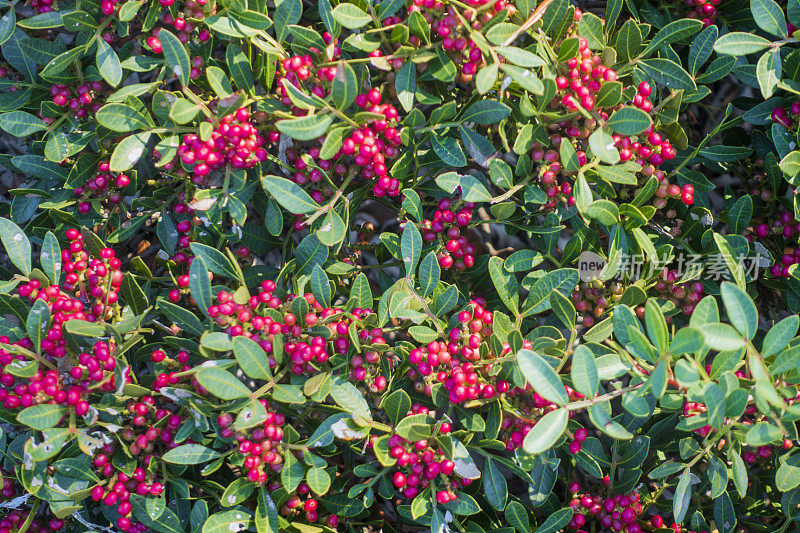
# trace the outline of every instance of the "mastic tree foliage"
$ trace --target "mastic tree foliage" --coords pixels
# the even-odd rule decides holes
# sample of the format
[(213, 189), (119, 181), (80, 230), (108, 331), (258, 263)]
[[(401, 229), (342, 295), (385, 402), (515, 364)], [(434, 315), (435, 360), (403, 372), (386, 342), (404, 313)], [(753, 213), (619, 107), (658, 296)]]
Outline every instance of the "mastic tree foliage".
[(788, 532), (800, 529), (800, 390), (800, 200), (800, 138), (800, 0), (616, 1), (572, 5), (569, 0), (274, 0), (0, 0), (0, 126), (5, 153), (0, 228), (0, 533), (114, 531), (177, 533), (370, 531), (495, 532)]

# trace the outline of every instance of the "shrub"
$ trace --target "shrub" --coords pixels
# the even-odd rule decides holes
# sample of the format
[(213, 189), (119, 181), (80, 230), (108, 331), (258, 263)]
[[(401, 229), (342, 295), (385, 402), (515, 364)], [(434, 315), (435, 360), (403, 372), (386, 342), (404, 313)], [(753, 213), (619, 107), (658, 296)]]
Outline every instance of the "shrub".
[(0, 2), (0, 125), (5, 132), (0, 280), (0, 532), (108, 531), (155, 532), (292, 531), (574, 532), (796, 531), (800, 520), (800, 459), (796, 421), (800, 416), (800, 272), (797, 125), (800, 120), (800, 59), (794, 23), (800, 26), (799, 2), (705, 0), (662, 3), (614, 0), (586, 12), (564, 0), (396, 0), (339, 2), (164, 0), (34, 0), (28, 4)]

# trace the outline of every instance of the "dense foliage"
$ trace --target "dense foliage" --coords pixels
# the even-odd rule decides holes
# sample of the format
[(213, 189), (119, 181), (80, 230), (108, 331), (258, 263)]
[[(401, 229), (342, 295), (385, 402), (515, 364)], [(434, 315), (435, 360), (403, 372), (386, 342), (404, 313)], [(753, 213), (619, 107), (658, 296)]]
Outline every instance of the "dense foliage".
[(614, 1), (577, 7), (566, 0), (318, 0), (31, 0), (0, 0), (0, 127), (4, 141), (0, 241), (0, 533), (114, 531), (178, 533), (367, 531), (498, 532), (787, 532), (800, 528), (800, 456), (796, 421), (800, 416), (800, 305), (800, 149), (799, 0)]

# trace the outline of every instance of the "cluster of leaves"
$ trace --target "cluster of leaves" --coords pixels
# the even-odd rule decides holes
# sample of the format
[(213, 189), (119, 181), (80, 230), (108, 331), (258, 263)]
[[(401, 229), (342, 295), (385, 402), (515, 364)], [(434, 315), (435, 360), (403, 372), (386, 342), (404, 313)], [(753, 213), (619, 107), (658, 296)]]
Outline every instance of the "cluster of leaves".
[(162, 0), (0, 2), (0, 126), (24, 150), (0, 156), (0, 165), (24, 179), (0, 206), (0, 316), (0, 529), (15, 531), (108, 529), (157, 532), (426, 530), (455, 531), (793, 531), (800, 525), (800, 454), (796, 422), (800, 413), (800, 308), (800, 204), (794, 191), (800, 179), (800, 98), (799, 1), (722, 2), (707, 19), (676, 4), (612, 0), (598, 13), (582, 12), (566, 0), (369, 0), (301, 2)]

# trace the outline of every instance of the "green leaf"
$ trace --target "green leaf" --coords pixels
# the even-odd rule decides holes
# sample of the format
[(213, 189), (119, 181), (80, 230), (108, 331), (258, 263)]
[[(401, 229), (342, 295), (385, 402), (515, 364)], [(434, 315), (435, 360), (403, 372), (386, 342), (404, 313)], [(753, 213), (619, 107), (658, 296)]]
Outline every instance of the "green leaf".
[(668, 335), (668, 331), (664, 313), (654, 299), (648, 299), (645, 306), (645, 324), (649, 338), (658, 349), (660, 353), (664, 353), (667, 349)]
[(611, 165), (616, 164), (620, 160), (618, 151), (614, 144), (612, 137), (602, 126), (593, 132), (589, 138), (589, 145), (592, 153), (602, 161)]
[(119, 58), (116, 53), (112, 48), (103, 38), (97, 39), (96, 62), (98, 70), (105, 81), (114, 87), (118, 86), (122, 80), (123, 71)]
[(749, 4), (751, 12), (756, 23), (761, 29), (770, 34), (784, 39), (788, 37), (786, 20), (782, 8), (773, 0), (751, 0)]
[(558, 375), (548, 362), (535, 352), (527, 349), (522, 349), (517, 354), (517, 361), (519, 368), (526, 380), (534, 389), (538, 393), (544, 398), (557, 404), (563, 406), (567, 404), (569, 400), (563, 385)]
[(763, 359), (775, 354), (784, 349), (795, 336), (800, 325), (800, 318), (795, 314), (784, 319), (780, 322), (776, 324), (768, 331), (764, 337), (760, 354)]
[(689, 74), (678, 64), (668, 59), (660, 58), (650, 58), (652, 59), (643, 60), (640, 64), (641, 69), (656, 82), (669, 88), (677, 90), (682, 89), (686, 91), (693, 91), (697, 89), (695, 82)]
[(720, 289), (721, 295), (729, 320), (736, 329), (748, 340), (752, 340), (756, 332), (758, 325), (758, 313), (755, 305), (751, 298), (741, 289), (735, 284), (728, 282), (722, 282)]
[(516, 501), (512, 501), (508, 503), (504, 513), (507, 522), (513, 526), (517, 533), (530, 533), (530, 523), (527, 511), (524, 505)]
[(619, 210), (616, 204), (610, 200), (602, 199), (598, 199), (589, 204), (584, 210), (585, 215), (590, 218), (596, 220), (602, 224), (608, 226), (612, 226), (618, 224), (620, 220), (619, 215)]
[(149, 132), (139, 132), (126, 137), (120, 142), (115, 147), (110, 160), (110, 170), (114, 172), (123, 172), (133, 167), (141, 158), (150, 139), (152, 134)]
[(301, 141), (308, 141), (316, 139), (324, 134), (333, 121), (333, 115), (311, 115), (304, 117), (293, 119), (280, 120), (275, 123), (278, 130), (296, 140)]
[(568, 419), (568, 411), (564, 407), (547, 413), (539, 420), (525, 437), (523, 444), (523, 448), (527, 453), (534, 454), (538, 454), (543, 453), (551, 448), (556, 443), (567, 427)]
[(765, 99), (770, 98), (778, 86), (782, 73), (781, 59), (779, 50), (766, 51), (760, 58), (757, 64), (756, 71), (756, 75), (761, 93)]
[(531, 315), (540, 313), (550, 309), (550, 296), (553, 291), (559, 291), (562, 295), (568, 296), (576, 286), (579, 280), (579, 274), (576, 269), (568, 268), (563, 268), (549, 272), (535, 282), (530, 289), (528, 296), (525, 302), (525, 315)]
[(521, 87), (525, 90), (538, 95), (544, 94), (544, 85), (542, 82), (531, 70), (513, 65), (502, 63), (499, 67), (504, 71)]
[(487, 457), (483, 474), (483, 481), (484, 495), (489, 502), (496, 510), (504, 510), (508, 496), (508, 490), (507, 483), (505, 479), (497, 466), (495, 466), (495, 461)]
[(395, 429), (398, 435), (408, 440), (415, 441), (425, 439), (430, 437), (432, 428), (431, 419), (425, 414), (413, 414), (405, 417), (398, 423)]
[(751, 446), (758, 446), (777, 443), (783, 439), (782, 431), (778, 427), (773, 425), (768, 422), (759, 422), (747, 431), (745, 439), (747, 444)]
[(521, 249), (514, 252), (505, 259), (503, 266), (508, 272), (525, 272), (530, 270), (541, 263), (545, 258), (537, 251), (525, 249)]
[(343, 3), (336, 6), (333, 10), (333, 18), (344, 27), (351, 30), (360, 28), (369, 23), (371, 19), (369, 15), (355, 5), (350, 3)]
[(571, 300), (557, 291), (553, 291), (550, 295), (550, 302), (553, 312), (566, 327), (571, 331), (574, 330), (576, 318), (576, 310)]
[(50, 320), (50, 310), (47, 302), (37, 298), (34, 303), (28, 314), (26, 322), (26, 331), (30, 340), (33, 342), (34, 348), (39, 353), (41, 342), (47, 333)]
[(703, 27), (703, 23), (699, 19), (681, 18), (670, 23), (661, 28), (650, 42), (642, 53), (643, 56), (647, 56), (654, 52), (659, 51), (662, 47), (685, 39), (695, 34)]
[(248, 58), (244, 53), (240, 45), (232, 43), (226, 48), (226, 62), (232, 79), (235, 85), (240, 89), (252, 94), (254, 91), (254, 82), (253, 75)]
[(638, 108), (631, 106), (625, 106), (614, 112), (606, 122), (606, 126), (610, 128), (614, 131), (623, 135), (635, 135), (647, 129), (652, 123), (651, 117), (644, 111)]
[(704, 336), (701, 330), (690, 327), (684, 327), (677, 331), (673, 337), (669, 349), (673, 355), (677, 355), (685, 353), (695, 353), (703, 347), (704, 343)]
[(58, 285), (60, 280), (62, 264), (61, 253), (61, 249), (58, 240), (52, 232), (48, 231), (45, 236), (41, 249), (40, 256), (40, 263), (43, 271), (53, 285)]
[(189, 57), (184, 46), (176, 36), (164, 28), (159, 34), (159, 38), (163, 48), (163, 54), (169, 71), (177, 77), (182, 86), (188, 86), (190, 79), (190, 73), (191, 67)]
[(236, 479), (228, 485), (220, 498), (220, 504), (225, 507), (231, 507), (242, 503), (254, 492), (256, 485), (245, 477)]
[(603, 21), (597, 16), (589, 12), (584, 12), (581, 16), (578, 23), (578, 34), (586, 39), (590, 49), (595, 50), (602, 50), (604, 46), (603, 29)]
[(422, 245), (423, 243), (422, 237), (415, 225), (409, 222), (405, 224), (400, 242), (402, 257), (407, 277), (412, 280), (421, 256)]
[(702, 330), (705, 340), (706, 345), (715, 350), (720, 351), (729, 351), (737, 349), (745, 345), (745, 341), (734, 328), (726, 324), (719, 323), (715, 324), (709, 324), (702, 325)]
[(76, 61), (80, 59), (87, 52), (87, 45), (81, 45), (64, 52), (52, 59), (44, 68), (40, 74), (43, 77), (50, 77), (61, 73), (72, 65)]
[(30, 274), (32, 268), (31, 249), (31, 244), (24, 231), (7, 217), (0, 217), (0, 239), (11, 262), (26, 276)]
[(358, 93), (358, 78), (356, 78), (356, 73), (349, 64), (340, 61), (336, 68), (336, 75), (333, 79), (331, 90), (334, 105), (339, 109), (347, 109), (355, 100)]
[(36, 132), (48, 129), (42, 120), (35, 116), (23, 111), (12, 111), (0, 114), (0, 128), (15, 137), (24, 137)]
[(392, 423), (392, 424), (397, 425), (399, 421), (405, 417), (407, 412), (411, 409), (412, 403), (408, 393), (401, 389), (398, 389), (385, 398), (380, 407), (385, 411)]
[(715, 25), (711, 25), (707, 27), (693, 40), (689, 50), (689, 54), (687, 64), (689, 71), (692, 75), (696, 75), (701, 66), (707, 61), (713, 51), (714, 44), (717, 39), (719, 31)]
[(676, 487), (673, 502), (673, 513), (675, 521), (679, 523), (683, 521), (689, 506), (691, 495), (691, 473), (688, 467), (683, 470)]
[[(641, 48), (642, 38), (641, 31), (635, 20), (629, 18), (622, 26), (617, 34), (615, 46), (614, 47), (617, 52), (619, 61), (626, 62), (637, 56)], [(606, 82), (601, 89), (595, 104), (599, 108), (609, 106), (603, 100), (603, 89), (607, 86), (614, 87), (614, 85), (610, 85)]]
[(283, 44), (289, 25), (295, 24), (300, 21), (303, 8), (302, 0), (284, 0), (277, 6), (273, 15), (274, 26), (276, 39), (279, 44)]
[(714, 45), (714, 49), (717, 53), (736, 56), (742, 56), (761, 51), (769, 47), (771, 43), (765, 38), (748, 33), (742, 32), (732, 32), (724, 35), (719, 38)]
[(61, 405), (47, 404), (40, 404), (24, 408), (16, 417), (17, 421), (22, 424), (41, 431), (49, 429), (57, 425), (62, 418), (66, 413), (66, 407)]
[(435, 252), (430, 252), (421, 262), (419, 267), (418, 276), (420, 288), (420, 295), (425, 298), (432, 294), (434, 290), (439, 283), (440, 279), (441, 271)]
[(327, 471), (318, 467), (309, 469), (309, 470), (306, 474), (306, 481), (312, 491), (317, 495), (323, 495), (328, 492), (331, 485), (331, 478)]
[(232, 339), (233, 351), (237, 362), (243, 371), (250, 377), (256, 379), (272, 379), (272, 374), (269, 368), (268, 357), (263, 348), (253, 340), (244, 336), (237, 336)]
[(795, 150), (790, 152), (780, 161), (779, 166), (790, 182), (800, 174), (800, 151)]
[(794, 453), (784, 461), (780, 465), (777, 470), (775, 478), (776, 484), (776, 488), (782, 492), (787, 492), (795, 488), (800, 485), (800, 453)]
[(511, 110), (508, 106), (500, 102), (493, 100), (481, 100), (474, 103), (466, 109), (461, 118), (462, 122), (473, 122), (483, 125), (488, 125), (496, 123), (504, 119), (510, 114)]
[(495, 256), (490, 258), (488, 268), (491, 279), (495, 289), (498, 295), (503, 302), (515, 315), (519, 314), (519, 290), (517, 281), (515, 277), (503, 268), (503, 260), (499, 257)]
[(249, 513), (245, 513), (241, 509), (235, 510), (213, 513), (204, 524), (201, 533), (227, 533), (245, 531), (251, 526), (252, 521), (252, 517)]
[(407, 61), (398, 72), (395, 81), (395, 88), (397, 97), (403, 108), (407, 112), (412, 110), (415, 94), (417, 88), (416, 81), (417, 74), (415, 64), (411, 61)]
[(744, 270), (739, 257), (735, 257), (733, 249), (730, 243), (726, 238), (714, 232), (713, 238), (722, 257), (729, 270), (730, 270), (734, 280), (740, 288), (746, 287)]
[(110, 130), (118, 132), (124, 132), (133, 131), (139, 129), (149, 129), (151, 125), (148, 119), (149, 118), (133, 107), (124, 103), (111, 102), (105, 105), (96, 112), (96, 119), (101, 125)]
[(193, 254), (202, 258), (208, 270), (216, 274), (224, 276), (233, 279), (237, 279), (238, 275), (229, 259), (220, 251), (207, 245), (197, 242), (192, 242), (190, 248)]
[[(497, 46), (493, 49), (505, 58), (507, 62), (511, 63), (520, 67), (531, 68), (544, 66), (546, 63), (542, 58), (530, 51), (512, 46)], [(496, 66), (495, 68), (495, 78), (496, 76)]]
[(319, 264), (315, 264), (313, 268), (309, 280), (312, 291), (318, 302), (325, 306), (331, 306), (332, 291), (330, 286), (330, 282), (325, 272)]
[(230, 400), (248, 397), (253, 393), (239, 380), (227, 371), (217, 367), (207, 367), (201, 369), (196, 375), (197, 381), (207, 390), (212, 394), (224, 400)]
[(6, 42), (13, 36), (16, 23), (16, 16), (13, 4), (0, 19), (0, 46)]
[(572, 357), (571, 377), (572, 383), (574, 388), (589, 398), (593, 398), (599, 387), (599, 377), (594, 354), (589, 348), (584, 345), (579, 345), (575, 350)]
[(288, 211), (293, 214), (304, 214), (316, 211), (321, 208), (299, 185), (285, 178), (273, 175), (265, 175), (261, 177), (261, 182), (264, 190), (274, 197), (277, 202)]
[(731, 229), (732, 234), (740, 234), (749, 225), (753, 211), (753, 206), (752, 199), (748, 194), (738, 199), (730, 208), (728, 212), (728, 223)]
[(350, 383), (342, 380), (337, 375), (332, 378), (331, 398), (341, 407), (355, 416), (360, 417), (368, 421), (372, 420), (370, 410), (365, 398), (358, 390), (357, 388)]
[(573, 508), (567, 507), (551, 513), (548, 517), (534, 533), (554, 533), (563, 529), (570, 521), (574, 513)]
[(255, 522), (257, 533), (279, 533), (279, 519), (277, 507), (268, 492), (265, 486), (259, 487), (257, 506), (255, 514)]
[(436, 154), (446, 165), (458, 168), (466, 166), (467, 161), (462, 149), (458, 140), (452, 137), (434, 133), (431, 137), (431, 145)]
[(601, 178), (607, 181), (624, 185), (636, 185), (638, 181), (636, 174), (630, 171), (614, 166), (599, 165), (593, 169)]
[(736, 529), (737, 518), (735, 509), (730, 497), (726, 491), (720, 496), (714, 500), (714, 509), (713, 513), (715, 522), (721, 533), (733, 533)]
[(213, 301), (211, 285), (209, 278), (209, 272), (205, 260), (200, 256), (195, 256), (189, 269), (189, 286), (191, 295), (204, 315), (208, 315), (208, 308), (213, 305)]

